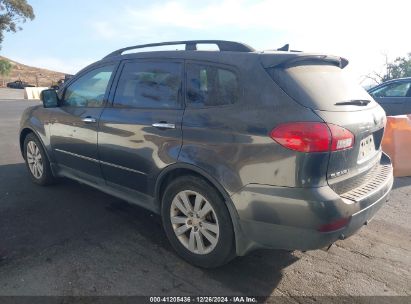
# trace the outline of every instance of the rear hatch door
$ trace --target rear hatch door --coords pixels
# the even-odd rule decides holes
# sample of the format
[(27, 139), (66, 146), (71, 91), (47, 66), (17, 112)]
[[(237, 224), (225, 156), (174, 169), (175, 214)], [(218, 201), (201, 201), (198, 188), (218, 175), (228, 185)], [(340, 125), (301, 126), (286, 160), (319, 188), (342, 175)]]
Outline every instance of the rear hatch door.
[(273, 79), (289, 96), (302, 105), (312, 110), (328, 124), (332, 124), (345, 128), (354, 135), (354, 141), (352, 147), (345, 149), (330, 152), (329, 164), (327, 171), (327, 181), (337, 193), (341, 194), (354, 188), (364, 181), (360, 180), (378, 163), (381, 157), (381, 143), (386, 119), (384, 111), (363, 88), (342, 69), (343, 64), (337, 60), (324, 60), (319, 57), (307, 57), (267, 68), (268, 72)]

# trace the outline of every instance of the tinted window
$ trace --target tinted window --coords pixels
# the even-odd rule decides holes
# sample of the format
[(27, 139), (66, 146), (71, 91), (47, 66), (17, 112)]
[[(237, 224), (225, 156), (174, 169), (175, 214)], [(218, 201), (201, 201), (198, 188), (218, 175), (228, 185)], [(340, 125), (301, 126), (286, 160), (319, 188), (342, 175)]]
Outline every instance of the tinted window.
[(120, 77), (114, 99), (114, 106), (121, 107), (156, 108), (174, 108), (179, 107), (179, 94), (181, 91), (181, 79), (182, 65), (178, 63), (154, 62), (130, 62), (125, 64)]
[(234, 104), (238, 99), (238, 80), (236, 74), (229, 70), (206, 65), (194, 64), (187, 64), (187, 100), (188, 104), (199, 107), (204, 106), (216, 106)]
[(373, 91), (372, 94), (375, 97), (404, 97), (408, 96), (407, 94), (410, 90), (411, 83), (407, 82), (402, 82), (398, 83), (393, 83), (379, 88)]
[(115, 65), (111, 65), (95, 69), (87, 73), (76, 80), (67, 88), (65, 92), (64, 97), (62, 104), (63, 106), (82, 107), (100, 107), (103, 105), (106, 89), (115, 67)]
[[(299, 103), (306, 107), (317, 110), (332, 111), (350, 111), (358, 109), (358, 106), (338, 104), (344, 102), (356, 100), (370, 100), (369, 94), (359, 85), (355, 79), (338, 66), (330, 65), (326, 62), (320, 62), (302, 61), (292, 66), (284, 68), (280, 67), (268, 68), (267, 71), (272, 78), (288, 95)], [(376, 105), (372, 99), (366, 107), (370, 108)]]

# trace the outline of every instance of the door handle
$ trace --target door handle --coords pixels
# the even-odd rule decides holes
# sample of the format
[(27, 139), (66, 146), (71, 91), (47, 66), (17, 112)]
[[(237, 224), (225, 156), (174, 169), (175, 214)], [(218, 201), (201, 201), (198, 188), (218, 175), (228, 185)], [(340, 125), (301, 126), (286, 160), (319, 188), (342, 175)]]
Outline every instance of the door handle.
[(86, 123), (96, 123), (96, 119), (92, 117), (88, 116), (82, 119), (82, 121)]
[(159, 122), (157, 123), (153, 123), (152, 126), (160, 129), (175, 129), (175, 124), (171, 123), (163, 122)]

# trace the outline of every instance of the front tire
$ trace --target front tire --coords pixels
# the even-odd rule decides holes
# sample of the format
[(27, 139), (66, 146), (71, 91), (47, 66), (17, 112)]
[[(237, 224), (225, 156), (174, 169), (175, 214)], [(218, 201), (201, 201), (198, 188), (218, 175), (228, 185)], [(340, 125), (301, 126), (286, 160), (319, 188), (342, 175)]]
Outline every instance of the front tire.
[(173, 247), (182, 258), (194, 265), (205, 268), (212, 268), (220, 266), (231, 260), (235, 255), (234, 236), (233, 227), (230, 215), (224, 201), (216, 189), (203, 179), (196, 176), (185, 176), (179, 178), (168, 185), (164, 193), (162, 201), (162, 215), (163, 225), (167, 236)]
[(43, 186), (53, 184), (55, 180), (50, 167), (50, 163), (41, 143), (37, 137), (33, 133), (29, 133), (26, 137), (24, 141), (24, 154), (25, 162), (31, 178), (33, 182)]

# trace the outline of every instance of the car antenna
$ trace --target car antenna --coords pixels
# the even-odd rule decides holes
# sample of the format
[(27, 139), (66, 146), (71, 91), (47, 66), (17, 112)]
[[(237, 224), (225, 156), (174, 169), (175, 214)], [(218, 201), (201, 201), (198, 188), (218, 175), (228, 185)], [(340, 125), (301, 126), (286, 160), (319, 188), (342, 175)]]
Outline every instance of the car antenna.
[(277, 51), (290, 51), (289, 44), (286, 44), (280, 48), (277, 49)]

